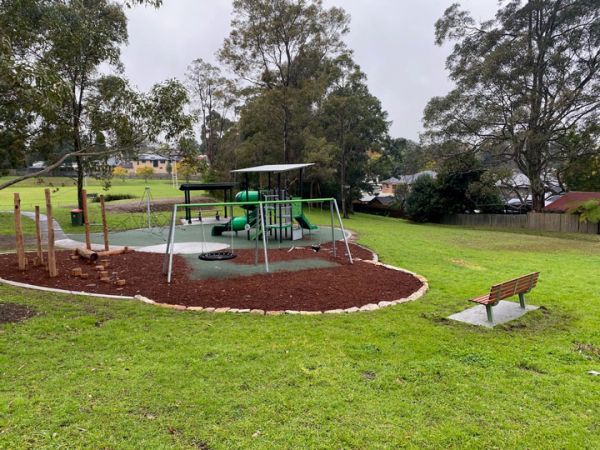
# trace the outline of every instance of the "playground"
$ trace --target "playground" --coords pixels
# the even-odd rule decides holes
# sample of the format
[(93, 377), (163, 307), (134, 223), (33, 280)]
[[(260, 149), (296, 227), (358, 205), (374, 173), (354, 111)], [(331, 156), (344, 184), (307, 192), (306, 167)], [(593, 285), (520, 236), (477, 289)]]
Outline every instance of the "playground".
[[(303, 198), (303, 172), (313, 164), (289, 164), (251, 167), (234, 171), (242, 179), (239, 183), (183, 183), (184, 202), (172, 204), (168, 224), (165, 220), (163, 203), (156, 208), (149, 187), (144, 192), (140, 204), (146, 211), (139, 228), (110, 231), (104, 197), (100, 195), (99, 218), (90, 214), (85, 194), (82, 210), (72, 210), (72, 222), (82, 221), (83, 233), (65, 233), (52, 217), (52, 195), (46, 190), (46, 216), (37, 204), (34, 214), (20, 211), (20, 200), (15, 193), (15, 230), (22, 229), (20, 215), (35, 218), (37, 247), (35, 252), (25, 252), (22, 233), (17, 232), (17, 253), (0, 256), (0, 278), (28, 287), (136, 299), (173, 308), (225, 312), (251, 312), (260, 314), (341, 312), (368, 311), (418, 298), (427, 290), (427, 284), (424, 278), (407, 271), (379, 263), (375, 253), (352, 242), (352, 233), (345, 229), (335, 198)], [(190, 199), (193, 191), (206, 193), (223, 192), (223, 202), (216, 199), (195, 203)], [(289, 190), (286, 176), (295, 174), (295, 193)], [(318, 225), (310, 220), (311, 210), (321, 219)]]

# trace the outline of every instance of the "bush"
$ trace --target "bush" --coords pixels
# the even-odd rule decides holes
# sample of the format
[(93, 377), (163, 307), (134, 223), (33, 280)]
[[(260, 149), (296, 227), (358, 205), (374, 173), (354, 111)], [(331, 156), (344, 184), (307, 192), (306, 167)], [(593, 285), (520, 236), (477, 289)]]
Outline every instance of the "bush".
[[(108, 194), (104, 196), (105, 202), (118, 201), (116, 200), (132, 199), (137, 198), (133, 195), (127, 194)], [(96, 203), (100, 202), (100, 200), (99, 196), (97, 196), (93, 198), (93, 202), (97, 202)]]
[(154, 173), (154, 169), (151, 167), (145, 166), (141, 166), (143, 167), (138, 167), (136, 170), (136, 176), (141, 177), (147, 182), (150, 177), (151, 179)]
[(113, 169), (113, 176), (120, 177), (123, 182), (128, 174), (128, 170), (123, 167), (118, 166)]
[(408, 218), (416, 222), (435, 222), (439, 221), (442, 215), (441, 201), (438, 190), (438, 186), (435, 180), (430, 175), (421, 175), (414, 183), (411, 191), (406, 200), (405, 210)]

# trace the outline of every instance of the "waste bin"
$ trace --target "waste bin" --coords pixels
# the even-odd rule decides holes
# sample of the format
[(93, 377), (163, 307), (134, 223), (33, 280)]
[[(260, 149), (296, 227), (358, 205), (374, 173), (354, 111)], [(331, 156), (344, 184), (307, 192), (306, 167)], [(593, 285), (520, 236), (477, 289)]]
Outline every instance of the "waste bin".
[(72, 210), (71, 211), (71, 221), (72, 225), (76, 226), (80, 226), (83, 225), (83, 211), (80, 209), (74, 209)]

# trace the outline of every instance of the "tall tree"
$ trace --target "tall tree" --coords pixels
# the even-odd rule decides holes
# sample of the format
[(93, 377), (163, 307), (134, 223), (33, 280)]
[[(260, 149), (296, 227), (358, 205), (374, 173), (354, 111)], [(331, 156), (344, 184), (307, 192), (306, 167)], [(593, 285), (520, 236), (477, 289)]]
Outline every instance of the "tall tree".
[(456, 40), (456, 45), (447, 60), (447, 67), (456, 86), (447, 96), (432, 98), (425, 110), (424, 121), (427, 131), (423, 137), (431, 144), (438, 145), (446, 158), (463, 151), (482, 151), (513, 162), (530, 180), (534, 210), (539, 211), (544, 207), (544, 176), (553, 166), (568, 159), (581, 157), (585, 149), (575, 153), (562, 144), (563, 136), (573, 132), (582, 132), (597, 123), (600, 104), (600, 8), (597, 0), (512, 0), (504, 2), (494, 19), (479, 24), (456, 4), (450, 7), (436, 24), (436, 43), (440, 45), (447, 40)]
[(367, 168), (369, 150), (378, 147), (387, 134), (388, 126), (386, 119), (386, 113), (382, 110), (380, 101), (370, 93), (366, 84), (366, 76), (352, 60), (346, 57), (341, 57), (338, 62), (338, 73), (330, 92), (323, 102), (319, 111), (319, 124), (328, 141), (334, 144), (337, 164), (337, 172), (339, 179), (339, 192), (344, 218), (348, 217), (352, 199), (358, 196), (364, 184)]
[(204, 151), (210, 162), (215, 162), (217, 154), (219, 141), (232, 123), (228, 117), (232, 113), (236, 103), (235, 87), (233, 82), (222, 75), (220, 68), (206, 62), (199, 57), (188, 67), (186, 75), (188, 87), (201, 121), (201, 137)]
[[(133, 91), (121, 76), (101, 76), (98, 70), (101, 65), (108, 65), (120, 70), (120, 47), (127, 39), (126, 19), (122, 5), (108, 0), (63, 0), (59, 1), (29, 0), (6, 0), (0, 4), (0, 24), (9, 24), (11, 32), (7, 33), (0, 28), (0, 51), (5, 58), (0, 58), (0, 111), (10, 111), (7, 115), (0, 114), (0, 139), (10, 137), (11, 128), (18, 131), (11, 140), (19, 142), (24, 152), (42, 156), (47, 162), (46, 168), (37, 173), (15, 178), (0, 185), (1, 189), (30, 177), (51, 171), (71, 158), (76, 158), (78, 173), (78, 197), (80, 204), (84, 170), (96, 160), (102, 165), (108, 155), (133, 151), (148, 140), (163, 134), (172, 138), (174, 133), (184, 133), (189, 127), (189, 118), (183, 113), (183, 105), (187, 100), (187, 93), (181, 84), (171, 81), (157, 86), (146, 96)], [(129, 5), (145, 3), (157, 6), (161, 1), (134, 0), (125, 4)], [(15, 123), (24, 125), (12, 128)]]
[[(339, 54), (346, 49), (341, 37), (348, 31), (349, 16), (341, 9), (333, 7), (328, 9), (323, 8), (322, 0), (233, 0), (234, 14), (231, 24), (232, 30), (219, 54), (220, 60), (228, 66), (238, 77), (259, 91), (267, 91), (271, 101), (276, 107), (280, 120), (278, 124), (282, 149), (281, 160), (285, 163), (295, 159), (291, 148), (294, 108), (299, 102), (297, 97), (303, 97), (320, 82), (320, 75), (326, 58)], [(319, 97), (313, 90), (314, 99)]]

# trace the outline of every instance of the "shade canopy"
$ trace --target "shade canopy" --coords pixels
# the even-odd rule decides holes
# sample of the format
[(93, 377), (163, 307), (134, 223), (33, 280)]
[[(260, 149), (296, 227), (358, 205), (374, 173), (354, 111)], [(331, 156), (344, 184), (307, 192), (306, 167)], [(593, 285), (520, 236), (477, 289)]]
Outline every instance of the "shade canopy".
[(215, 190), (232, 189), (236, 184), (232, 182), (222, 182), (220, 183), (187, 183), (181, 184), (179, 190), (184, 191), (199, 190), (210, 191)]
[(280, 164), (264, 165), (234, 170), (230, 171), (233, 173), (263, 173), (261, 172), (270, 173), (279, 173), (291, 171), (305, 168), (314, 165), (314, 163), (304, 163), (300, 164)]

